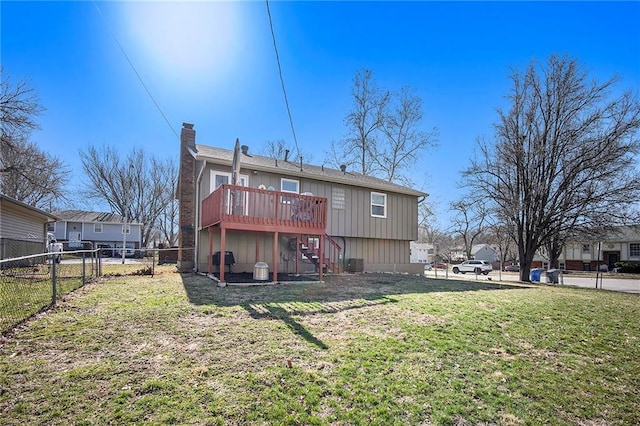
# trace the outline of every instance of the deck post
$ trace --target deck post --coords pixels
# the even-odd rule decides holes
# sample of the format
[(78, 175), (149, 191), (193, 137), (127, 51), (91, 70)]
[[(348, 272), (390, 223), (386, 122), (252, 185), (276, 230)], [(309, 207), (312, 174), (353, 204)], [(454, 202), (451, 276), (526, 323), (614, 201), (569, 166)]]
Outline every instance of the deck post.
[(212, 259), (213, 242), (212, 227), (208, 227), (209, 248), (208, 249), (208, 273), (209, 275), (213, 274), (213, 257)]
[(273, 245), (273, 283), (277, 282), (278, 262), (278, 242), (279, 234), (276, 230), (276, 232), (274, 232)]
[(322, 281), (323, 268), (324, 264), (324, 239), (322, 236), (318, 236), (319, 246), (319, 281)]
[(220, 246), (221, 252), (219, 262), (220, 279), (220, 283), (224, 283), (225, 265), (226, 242), (226, 228), (221, 228)]
[(300, 247), (302, 239), (301, 238), (301, 234), (297, 235), (296, 234), (296, 238), (295, 259), (295, 274), (299, 274), (299, 263), (301, 255)]

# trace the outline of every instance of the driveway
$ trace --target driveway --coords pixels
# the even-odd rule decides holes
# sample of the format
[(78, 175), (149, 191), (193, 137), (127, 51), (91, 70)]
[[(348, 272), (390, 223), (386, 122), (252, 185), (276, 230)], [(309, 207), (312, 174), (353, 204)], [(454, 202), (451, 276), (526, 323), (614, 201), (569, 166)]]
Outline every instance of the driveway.
[[(430, 278), (463, 280), (478, 281), (496, 281), (519, 282), (519, 277), (518, 273), (494, 271), (487, 275), (476, 275), (472, 273), (460, 274), (455, 274), (450, 270), (432, 270), (430, 271), (425, 271), (425, 276)], [(597, 284), (597, 288), (601, 289), (640, 294), (640, 277), (636, 278), (620, 278), (612, 274), (605, 274), (600, 276)], [(596, 280), (596, 276), (569, 276), (565, 274), (561, 278), (561, 285), (589, 288), (596, 288)], [(546, 275), (542, 273), (541, 282), (546, 284)]]

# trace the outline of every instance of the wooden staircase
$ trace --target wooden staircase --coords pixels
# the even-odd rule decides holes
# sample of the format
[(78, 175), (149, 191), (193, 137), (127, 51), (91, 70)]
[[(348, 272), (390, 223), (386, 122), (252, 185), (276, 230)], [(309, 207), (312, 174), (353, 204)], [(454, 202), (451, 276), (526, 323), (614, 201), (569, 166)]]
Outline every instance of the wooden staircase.
[(322, 263), (323, 273), (340, 273), (342, 260), (341, 257), (341, 246), (326, 233), (320, 236), (308, 235), (298, 235), (296, 250), (301, 253), (315, 266), (316, 272), (318, 272), (320, 267), (320, 245), (318, 239), (323, 238), (324, 260)]

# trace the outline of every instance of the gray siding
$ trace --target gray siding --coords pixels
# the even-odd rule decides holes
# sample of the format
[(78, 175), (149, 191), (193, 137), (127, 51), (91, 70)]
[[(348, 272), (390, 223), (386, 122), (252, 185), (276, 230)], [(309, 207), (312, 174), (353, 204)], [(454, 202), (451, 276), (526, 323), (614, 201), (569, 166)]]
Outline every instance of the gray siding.
[[(394, 193), (387, 193), (387, 218), (372, 217), (370, 213), (371, 207), (371, 190), (364, 188), (290, 176), (285, 174), (279, 175), (260, 171), (254, 174), (253, 170), (241, 169), (241, 174), (248, 176), (249, 180), (249, 187), (255, 188), (262, 185), (280, 190), (281, 177), (300, 181), (300, 192), (311, 192), (316, 196), (325, 197), (328, 201), (328, 214), (327, 235), (336, 236), (367, 238), (376, 238), (408, 241), (417, 239), (417, 218), (418, 212), (417, 197)], [(231, 168), (208, 164), (202, 178), (200, 197), (200, 201), (211, 192), (210, 183), (212, 170), (230, 173)], [(333, 208), (332, 191), (334, 187), (345, 191), (344, 209)], [(373, 192), (383, 192), (377, 190)]]
[[(76, 234), (80, 232), (82, 241), (92, 241), (98, 243), (113, 243), (122, 242), (123, 238), (122, 229), (123, 223), (114, 223), (102, 222), (102, 232), (95, 232), (94, 228), (95, 222), (75, 222), (57, 221), (55, 225), (55, 233), (56, 239), (63, 241), (68, 241), (76, 238)], [(141, 225), (137, 224), (129, 224), (131, 232), (127, 236), (127, 244), (134, 242), (141, 243)]]

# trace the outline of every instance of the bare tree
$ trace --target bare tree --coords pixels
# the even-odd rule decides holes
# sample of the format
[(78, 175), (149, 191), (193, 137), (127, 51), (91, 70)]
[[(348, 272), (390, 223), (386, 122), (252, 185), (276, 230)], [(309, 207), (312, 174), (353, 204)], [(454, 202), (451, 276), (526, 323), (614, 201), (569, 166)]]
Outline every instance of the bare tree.
[(503, 220), (493, 220), (490, 216), (489, 223), (486, 229), (487, 242), (493, 244), (498, 250), (500, 257), (501, 264), (511, 261), (517, 260), (517, 249), (513, 235), (513, 228), (509, 221)]
[(423, 117), (422, 108), (422, 99), (415, 95), (415, 90), (406, 87), (393, 97), (393, 102), (388, 106), (389, 110), (386, 114), (381, 129), (385, 137), (384, 142), (372, 145), (374, 152), (372, 158), (382, 178), (390, 182), (399, 181), (405, 184), (411, 184), (410, 179), (403, 173), (416, 163), (418, 157), (427, 147), (435, 145), (435, 139), (437, 132), (434, 128), (429, 132), (425, 132), (420, 129)]
[(59, 158), (47, 154), (42, 151), (33, 143), (21, 138), (19, 139), (10, 138), (11, 144), (3, 143), (0, 149), (3, 164), (0, 188), (4, 194), (17, 200), (44, 210), (50, 210), (53, 204), (65, 199), (64, 189), (69, 180), (68, 176), (69, 171), (66, 165)]
[(31, 132), (39, 127), (34, 119), (43, 111), (36, 92), (29, 84), (28, 80), (21, 80), (15, 83), (11, 79), (0, 66), (0, 118), (1, 122), (0, 165), (0, 191), (8, 196), (25, 203), (43, 209), (50, 209), (53, 203), (64, 200), (64, 187), (68, 181), (68, 168), (61, 160), (40, 150), (38, 146), (29, 140)]
[(464, 198), (451, 203), (451, 210), (456, 213), (452, 220), (452, 231), (460, 237), (464, 246), (465, 254), (469, 260), (472, 256), (472, 247), (485, 232), (488, 225), (489, 212), (488, 208), (482, 199), (476, 200), (469, 198)]
[(354, 103), (352, 111), (347, 114), (344, 121), (350, 133), (348, 138), (344, 141), (343, 150), (344, 165), (356, 165), (357, 170), (364, 175), (370, 175), (375, 174), (375, 163), (372, 158), (377, 150), (379, 132), (384, 124), (386, 109), (391, 96), (389, 91), (378, 88), (371, 71), (367, 69), (362, 69), (356, 72), (352, 92)]
[(332, 143), (326, 155), (327, 161), (336, 167), (345, 165), (364, 175), (374, 176), (388, 181), (409, 185), (411, 181), (406, 172), (414, 165), (425, 148), (435, 145), (436, 129), (426, 132), (421, 129), (423, 117), (422, 108), (422, 99), (416, 95), (414, 90), (408, 87), (403, 88), (397, 93), (378, 87), (370, 70), (362, 69), (356, 73), (352, 90), (353, 108), (346, 116), (344, 122), (348, 129), (348, 135), (344, 141)]
[[(83, 169), (88, 179), (86, 190), (87, 197), (101, 200), (107, 203), (112, 211), (128, 219), (142, 224), (143, 228), (142, 242), (143, 246), (147, 246), (153, 230), (158, 224), (159, 219), (163, 214), (175, 220), (175, 216), (165, 211), (173, 201), (177, 173), (177, 169), (173, 160), (161, 160), (147, 154), (141, 149), (132, 149), (125, 159), (112, 147), (106, 145), (99, 149), (91, 145), (85, 150), (80, 152)], [(175, 234), (175, 223), (169, 225)]]
[(12, 145), (15, 141), (19, 141), (39, 127), (34, 118), (43, 112), (43, 108), (39, 103), (39, 99), (36, 90), (30, 85), (28, 80), (20, 80), (14, 84), (10, 77), (0, 65), (0, 112), (2, 145)]
[(293, 146), (287, 143), (282, 139), (274, 141), (267, 141), (262, 150), (263, 154), (271, 158), (296, 162), (296, 161), (300, 161), (300, 157), (294, 157), (295, 152), (299, 152), (299, 155), (303, 157), (303, 161), (309, 163), (313, 161), (313, 157), (312, 155), (301, 150), (294, 150)]
[[(177, 246), (178, 240), (179, 207), (178, 200), (174, 199), (169, 201), (165, 209), (162, 210), (156, 222), (156, 230), (158, 234), (158, 239), (169, 247)], [(177, 176), (175, 179), (177, 184)]]
[(528, 282), (532, 260), (537, 250), (554, 238), (561, 242), (562, 237), (574, 231), (622, 221), (621, 213), (640, 199), (640, 174), (636, 167), (640, 144), (637, 133), (640, 126), (640, 106), (636, 96), (629, 92), (613, 97), (609, 94), (618, 79), (614, 78), (601, 84), (590, 80), (575, 60), (551, 55), (544, 68), (533, 61), (524, 74), (513, 72), (513, 89), (508, 97), (511, 105), (508, 111), (499, 110), (494, 142), (479, 141), (479, 158), (474, 159), (464, 175), (471, 187), (490, 194), (496, 208), (512, 222), (521, 266), (520, 279)]

